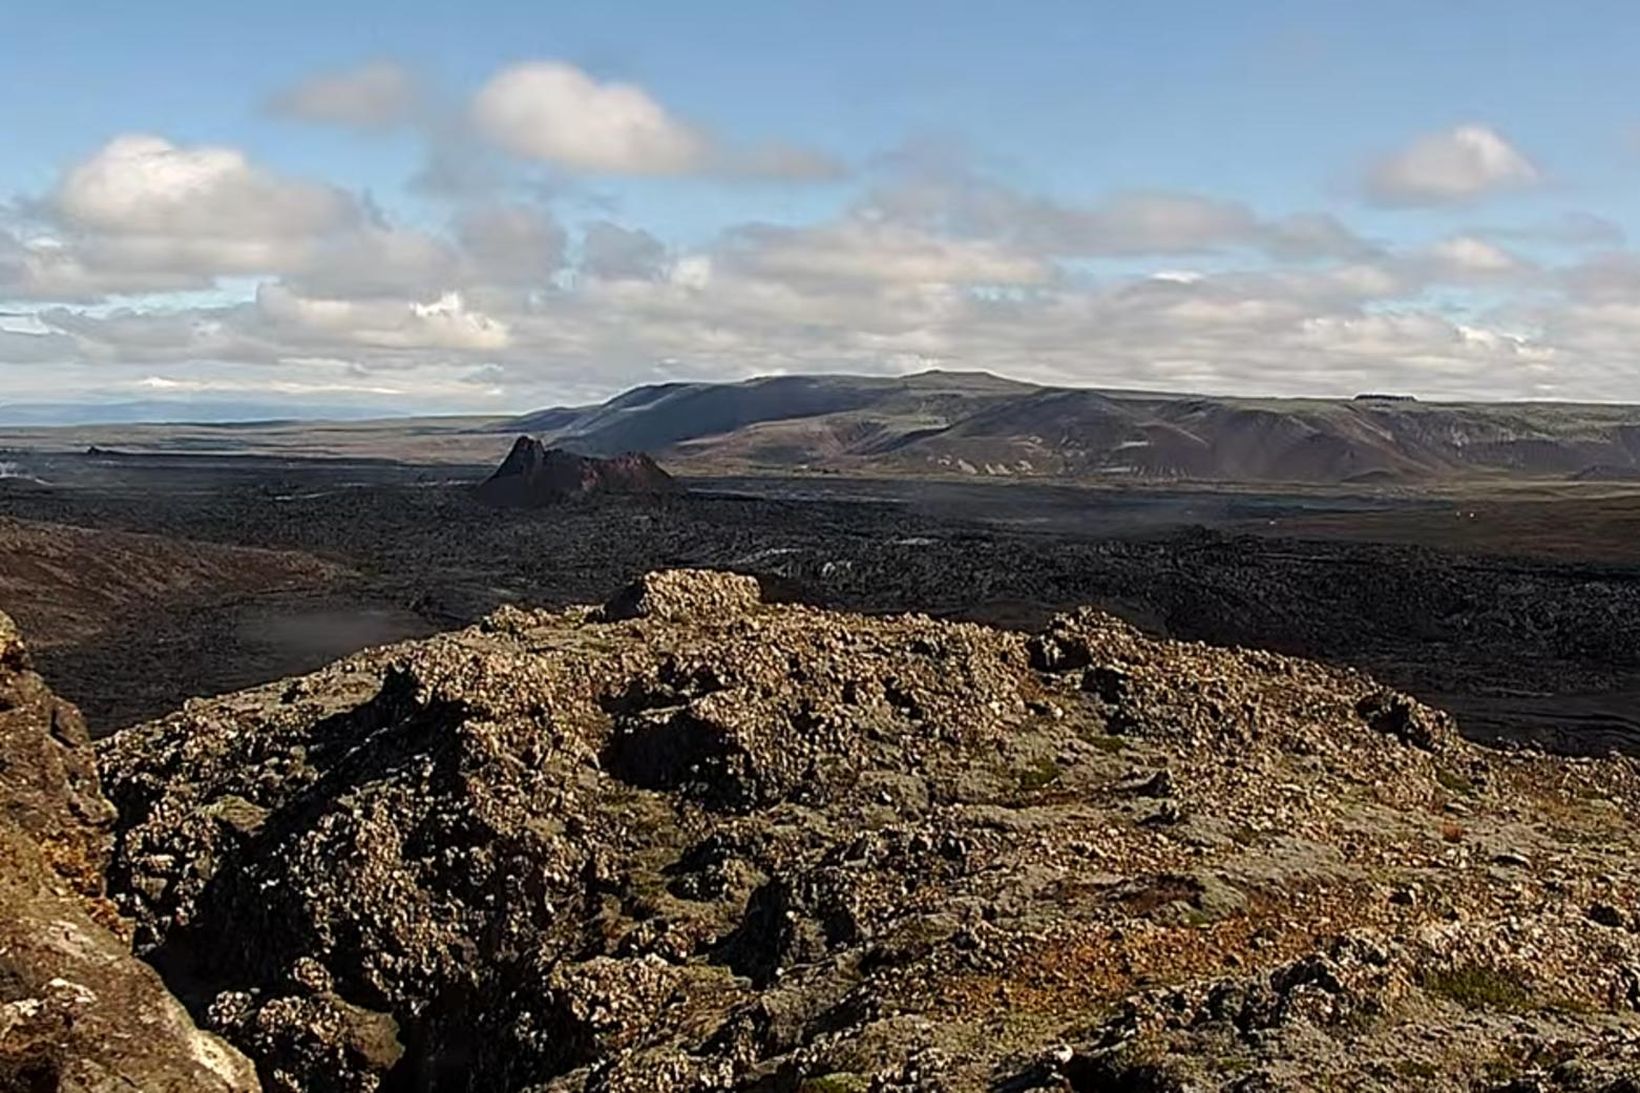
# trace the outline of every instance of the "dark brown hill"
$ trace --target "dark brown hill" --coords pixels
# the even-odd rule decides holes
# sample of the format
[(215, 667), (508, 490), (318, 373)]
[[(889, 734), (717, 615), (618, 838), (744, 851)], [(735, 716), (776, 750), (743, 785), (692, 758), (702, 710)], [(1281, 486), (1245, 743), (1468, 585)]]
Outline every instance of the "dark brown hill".
[(548, 448), (532, 437), (521, 435), (498, 470), (477, 489), (481, 499), (499, 507), (535, 507), (598, 494), (657, 495), (679, 492), (679, 484), (646, 454), (631, 451), (605, 459), (580, 455), (558, 448)]

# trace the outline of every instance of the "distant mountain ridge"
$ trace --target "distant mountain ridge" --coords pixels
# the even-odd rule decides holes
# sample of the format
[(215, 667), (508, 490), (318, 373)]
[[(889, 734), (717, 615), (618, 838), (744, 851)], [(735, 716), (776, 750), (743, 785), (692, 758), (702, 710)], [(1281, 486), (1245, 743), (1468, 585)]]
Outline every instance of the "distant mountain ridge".
[(641, 449), (685, 466), (731, 469), (820, 469), (868, 473), (957, 473), (1003, 477), (1086, 477), (1244, 482), (1411, 482), (1470, 477), (1618, 480), (1640, 473), (1640, 406), (1539, 403), (1440, 403), (1378, 394), (1336, 399), (1237, 398), (1033, 385), (979, 372), (930, 372), (901, 377), (814, 375), (767, 377), (736, 383), (673, 383), (635, 388), (597, 406), (553, 408), (506, 420), (495, 429), (537, 435), (548, 443), (593, 456)]
[(302, 420), (351, 421), (372, 419), (380, 415), (381, 408), (340, 403), (295, 403), (272, 401), (206, 399), (152, 399), (105, 402), (0, 402), (0, 427), (49, 427), (124, 424), (202, 424), (217, 425), (280, 422)]

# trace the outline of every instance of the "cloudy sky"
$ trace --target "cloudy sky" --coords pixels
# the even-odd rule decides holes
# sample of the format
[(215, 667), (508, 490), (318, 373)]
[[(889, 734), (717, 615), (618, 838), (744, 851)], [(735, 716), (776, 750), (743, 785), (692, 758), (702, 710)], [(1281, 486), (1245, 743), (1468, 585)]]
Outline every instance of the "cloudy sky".
[(0, 41), (0, 403), (166, 400), (266, 405), (291, 411), (500, 411), (597, 399), (639, 382), (794, 372), (983, 369), (1040, 381), (1246, 394), (1348, 394), (1369, 389), (1466, 398), (1640, 399), (1640, 10), (1628, 3), (1503, 0), (1095, 4), (1086, 0), (559, 3), (289, 0), (269, 5), (21, 1)]

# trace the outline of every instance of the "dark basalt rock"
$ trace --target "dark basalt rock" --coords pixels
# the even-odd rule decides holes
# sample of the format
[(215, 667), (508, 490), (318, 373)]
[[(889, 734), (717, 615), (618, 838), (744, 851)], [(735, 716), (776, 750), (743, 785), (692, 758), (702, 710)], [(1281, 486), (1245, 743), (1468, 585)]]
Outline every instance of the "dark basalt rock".
[(606, 459), (579, 455), (560, 448), (548, 448), (532, 437), (520, 436), (498, 470), (477, 489), (479, 498), (497, 507), (533, 507), (556, 504), (577, 498), (608, 494), (633, 495), (662, 495), (681, 492), (681, 486), (647, 454), (632, 451)]

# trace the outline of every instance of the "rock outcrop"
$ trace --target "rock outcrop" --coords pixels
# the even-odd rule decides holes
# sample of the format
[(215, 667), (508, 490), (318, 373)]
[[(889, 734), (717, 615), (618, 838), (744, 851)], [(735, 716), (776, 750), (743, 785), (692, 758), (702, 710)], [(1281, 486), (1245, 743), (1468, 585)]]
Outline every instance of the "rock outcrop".
[(235, 1093), (258, 1088), (250, 1062), (215, 1036), (198, 1030), (152, 969), (131, 955), (124, 926), (103, 892), (103, 871), (109, 855), (115, 813), (100, 791), (91, 746), (78, 711), (55, 696), (32, 669), (23, 643), (11, 619), (0, 613), (0, 1089), (27, 1091), (213, 1091)]
[(866, 617), (758, 602), (745, 578), (711, 573), (655, 574), (608, 605), (552, 612), (504, 608), (469, 630), (359, 654), (306, 678), (200, 703), (104, 742), (99, 759), (120, 819), (111, 890), (137, 925), (137, 945), (186, 996), (196, 1016), (255, 1058), (267, 1089), (312, 1092), (390, 1090), (684, 1091), (1513, 1089), (1632, 1090), (1640, 1076), (1640, 778), (1636, 763), (1486, 751), (1460, 741), (1447, 717), (1360, 674), (1273, 654), (1153, 640), (1097, 611), (1064, 615), (1036, 637), (916, 616)]
[(477, 488), (482, 501), (500, 507), (533, 507), (556, 504), (572, 499), (602, 494), (657, 495), (679, 492), (680, 485), (645, 453), (631, 452), (605, 459), (580, 455), (558, 448), (547, 448), (533, 437), (521, 436), (496, 472)]

